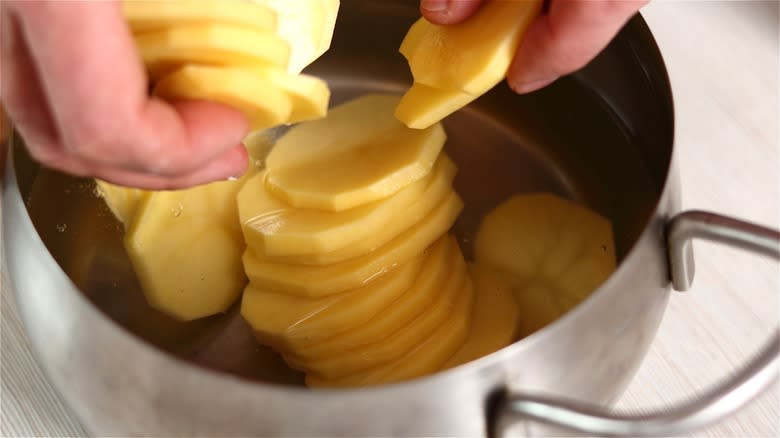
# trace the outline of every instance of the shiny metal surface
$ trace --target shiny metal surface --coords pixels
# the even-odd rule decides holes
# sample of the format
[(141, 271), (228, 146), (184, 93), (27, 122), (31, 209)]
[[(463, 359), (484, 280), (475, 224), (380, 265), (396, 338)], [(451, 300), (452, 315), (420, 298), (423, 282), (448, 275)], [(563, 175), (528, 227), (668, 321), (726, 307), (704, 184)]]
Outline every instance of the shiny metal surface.
[[(762, 393), (777, 380), (780, 369), (780, 329), (776, 329), (770, 339), (757, 355), (738, 372), (693, 401), (666, 408), (660, 412), (638, 416), (615, 415), (601, 409), (575, 402), (515, 395), (501, 400), (497, 409), (496, 436), (506, 436), (508, 429), (518, 421), (530, 420), (575, 431), (590, 436), (616, 436), (639, 437), (681, 436), (715, 423), (732, 414)], [(689, 290), (693, 280), (692, 239), (703, 239), (726, 244), (780, 260), (780, 232), (736, 219), (701, 211), (686, 211), (675, 216), (669, 223), (668, 238), (669, 256), (674, 287), (680, 291)]]
[[(542, 394), (607, 407), (631, 380), (655, 333), (670, 294), (664, 231), (668, 219), (679, 211), (679, 187), (672, 157), (673, 115), (670, 88), (663, 63), (648, 29), (637, 16), (590, 67), (542, 91), (517, 97), (503, 84), (445, 122), (449, 138), (446, 148), (461, 169), (455, 184), (468, 206), (455, 228), (466, 253), (480, 215), (512, 193), (545, 190), (575, 198), (613, 220), (620, 267), (588, 300), (551, 325), (490, 356), (436, 375), (399, 384), (356, 390), (309, 390), (301, 386), (300, 375), (285, 368), (273, 353), (257, 346), (235, 312), (190, 324), (177, 324), (146, 307), (119, 240), (119, 227), (92, 192), (91, 183), (37, 167), (26, 155), (20, 139), (14, 138), (3, 187), (6, 261), (21, 313), (31, 340), (48, 375), (88, 429), (96, 435), (287, 435), (480, 436), (488, 433), (496, 394)], [(408, 68), (396, 50), (407, 28), (418, 16), (416, 0), (343, 2), (331, 51), (308, 70), (327, 79), (334, 90), (333, 104), (365, 91), (401, 91), (409, 82)], [(526, 434), (551, 433), (544, 425), (521, 421), (519, 431)]]

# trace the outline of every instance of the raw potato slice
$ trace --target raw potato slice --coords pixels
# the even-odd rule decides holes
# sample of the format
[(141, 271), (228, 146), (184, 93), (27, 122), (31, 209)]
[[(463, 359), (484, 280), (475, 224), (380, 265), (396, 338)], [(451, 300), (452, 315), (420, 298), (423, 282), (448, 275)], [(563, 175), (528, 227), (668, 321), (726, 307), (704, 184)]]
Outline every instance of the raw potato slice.
[(425, 85), (418, 83), (414, 83), (401, 99), (395, 111), (395, 116), (408, 127), (415, 129), (425, 129), (442, 120), (446, 117), (478, 98), (479, 96), (456, 90), (446, 90)]
[(235, 197), (240, 186), (241, 180), (212, 183), (184, 190), (151, 192), (137, 213), (137, 217), (126, 232), (125, 245), (149, 304), (179, 320), (186, 321), (208, 316), (225, 311), (239, 296), (246, 283), (246, 278), (242, 270), (241, 257), (244, 247), (235, 205)]
[(526, 194), (512, 197), (485, 216), (477, 234), (475, 245), (476, 261), (490, 266), (505, 274), (513, 289), (520, 311), (520, 335), (525, 336), (551, 322), (581, 302), (614, 272), (616, 263), (611, 222), (585, 207), (551, 194)]
[[(402, 327), (385, 330), (388, 335), (383, 336), (380, 340), (371, 342), (363, 346), (356, 346), (350, 349), (335, 349), (319, 358), (307, 360), (305, 364), (306, 371), (326, 379), (334, 379), (353, 374), (391, 362), (406, 354), (421, 342), (429, 337), (445, 321), (452, 317), (461, 295), (470, 292), (466, 287), (468, 277), (465, 262), (462, 257), (458, 257), (457, 264), (448, 271), (443, 283), (433, 288), (434, 299), (419, 315)], [(359, 327), (354, 331), (363, 333), (364, 327)]]
[(108, 207), (120, 223), (127, 229), (130, 225), (138, 208), (149, 197), (149, 191), (138, 189), (119, 186), (100, 180), (96, 180), (96, 186), (99, 194), (104, 200)]
[(436, 328), (431, 335), (402, 357), (382, 366), (336, 379), (326, 379), (314, 374), (306, 374), (306, 384), (311, 387), (350, 387), (386, 384), (420, 377), (440, 371), (445, 363), (466, 341), (472, 321), (472, 308), (474, 304), (475, 291), (472, 281), (468, 279), (451, 310), (451, 317)]
[(422, 17), (412, 26), (401, 44), (400, 51), (407, 59), (415, 82), (447, 90), (459, 90), (475, 95), (483, 94), (503, 80), (526, 30), (532, 21), (540, 13), (543, 1), (539, 0), (491, 1), (485, 3), (474, 16), (457, 25), (435, 25)]
[(446, 156), (442, 156), (428, 176), (408, 186), (389, 198), (341, 212), (292, 208), (268, 193), (263, 183), (264, 172), (246, 182), (238, 196), (239, 214), (246, 241), (253, 250), (276, 262), (320, 265), (338, 262), (370, 252), (391, 240), (399, 234), (424, 218), (451, 190), (451, 184), (456, 171), (454, 163)]
[(275, 11), (278, 18), (278, 32), (280, 36), (288, 41), (292, 49), (292, 56), (287, 71), (292, 74), (297, 74), (327, 51), (330, 47), (332, 36), (334, 32), (337, 15), (340, 4), (339, 0), (253, 0)]
[(260, 342), (281, 349), (290, 350), (321, 341), (366, 323), (394, 302), (411, 287), (421, 268), (425, 259), (423, 255), (419, 255), (382, 277), (362, 287), (344, 293), (317, 299), (306, 298), (263, 290), (250, 284), (243, 293), (241, 313), (244, 318), (252, 327)]
[(457, 366), (490, 354), (512, 343), (516, 338), (519, 315), (518, 307), (513, 295), (511, 288), (502, 275), (488, 267), (476, 264), (469, 267), (475, 287), (475, 301), (471, 329), (464, 345), (446, 363), (445, 368)]
[(277, 20), (276, 13), (271, 9), (262, 5), (241, 0), (123, 0), (122, 5), (123, 15), (134, 33), (192, 24), (205, 23), (221, 23), (244, 26), (262, 31), (274, 32), (277, 27)]
[(463, 207), (462, 201), (454, 191), (439, 205), (425, 219), (386, 244), (371, 253), (336, 264), (325, 266), (306, 266), (268, 262), (251, 250), (246, 252), (243, 259), (245, 270), (253, 284), (260, 287), (301, 296), (320, 297), (353, 289), (370, 282), (420, 253), (451, 227)]
[(267, 158), (267, 187), (278, 197), (294, 207), (342, 211), (390, 196), (429, 173), (445, 142), (446, 135), (442, 126), (437, 124), (426, 130), (412, 130), (400, 123), (392, 114), (400, 98), (394, 95), (370, 94), (331, 109), (325, 118), (296, 126), (280, 139)]
[(411, 287), (407, 290), (383, 312), (367, 323), (352, 330), (319, 342), (302, 344), (297, 348), (286, 353), (293, 363), (336, 355), (344, 351), (382, 341), (409, 323), (429, 308), (442, 287), (448, 280), (447, 276), (453, 269), (460, 255), (452, 238), (448, 236), (442, 236), (426, 251), (421, 269)]
[(248, 119), (252, 130), (269, 128), (286, 122), (291, 114), (292, 104), (287, 94), (272, 86), (269, 81), (246, 70), (236, 68), (188, 65), (164, 77), (158, 82), (153, 93), (165, 99), (196, 99), (216, 101), (235, 108), (243, 112)]
[(287, 123), (295, 123), (323, 118), (327, 113), (330, 97), (330, 90), (326, 82), (316, 77), (302, 74), (292, 75), (273, 67), (255, 67), (253, 72), (268, 79), (276, 87), (287, 92), (292, 104), (292, 110)]
[(188, 64), (198, 64), (216, 66), (246, 67), (272, 65), (284, 69), (289, 61), (290, 49), (286, 42), (271, 32), (258, 30), (247, 27), (208, 23), (206, 24), (180, 25), (135, 35), (134, 39), (150, 77), (155, 81), (164, 75)]

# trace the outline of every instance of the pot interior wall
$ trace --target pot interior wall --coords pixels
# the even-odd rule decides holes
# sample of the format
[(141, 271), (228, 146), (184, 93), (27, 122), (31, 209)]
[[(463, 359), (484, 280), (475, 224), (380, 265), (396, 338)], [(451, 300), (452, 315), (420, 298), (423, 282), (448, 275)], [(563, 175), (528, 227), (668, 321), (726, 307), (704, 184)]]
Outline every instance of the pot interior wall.
[[(536, 93), (518, 97), (503, 84), (444, 122), (449, 137), (446, 149), (460, 167), (455, 186), (467, 205), (454, 230), (467, 254), (481, 215), (514, 193), (547, 191), (573, 198), (613, 220), (618, 255), (621, 260), (642, 232), (660, 197), (670, 161), (672, 138), (671, 104), (665, 72), (651, 37), (641, 18), (634, 19), (598, 59), (581, 72)], [(158, 348), (206, 367), (262, 381), (302, 384), (302, 375), (290, 370), (273, 352), (257, 345), (234, 307), (229, 313), (189, 323), (178, 323), (147, 306), (121, 242), (121, 227), (94, 192), (93, 182), (39, 167), (29, 159), (17, 137), (14, 158), (21, 189), (33, 222), (50, 252), (85, 296), (118, 324)], [(308, 70), (329, 80), (333, 90), (333, 104), (368, 91), (402, 92), (410, 80), (407, 66), (396, 50), (407, 28), (417, 17), (416, 2), (360, 1), (343, 3), (331, 51)]]

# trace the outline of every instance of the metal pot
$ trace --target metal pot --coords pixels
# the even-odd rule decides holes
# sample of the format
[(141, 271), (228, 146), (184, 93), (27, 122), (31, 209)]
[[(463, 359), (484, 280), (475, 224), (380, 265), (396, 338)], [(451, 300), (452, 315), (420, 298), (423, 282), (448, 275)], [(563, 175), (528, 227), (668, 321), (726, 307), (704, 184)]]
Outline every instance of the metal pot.
[[(656, 332), (672, 288), (688, 289), (693, 273), (689, 241), (703, 237), (779, 258), (780, 233), (701, 211), (680, 213), (680, 189), (673, 158), (673, 109), (670, 87), (663, 62), (645, 22), (637, 15), (599, 57), (585, 69), (537, 93), (518, 97), (502, 85), (447, 120), (448, 151), (461, 168), (456, 184), (468, 207), (455, 229), (467, 241), (477, 224), (478, 217), (513, 192), (544, 190), (562, 194), (590, 206), (613, 221), (619, 260), (618, 270), (584, 302), (548, 327), (487, 357), (436, 375), (398, 384), (355, 390), (310, 390), (268, 350), (258, 347), (236, 312), (188, 324), (178, 324), (146, 307), (122, 248), (119, 227), (92, 191), (92, 183), (41, 168), (26, 155), (21, 139), (12, 135), (4, 184), (5, 261), (28, 334), (48, 375), (91, 433), (99, 435), (302, 435), (465, 436), (560, 433), (559, 426), (587, 434), (667, 436), (686, 432), (729, 415), (776, 378), (780, 338), (776, 332), (768, 345), (745, 369), (697, 401), (668, 409), (662, 414), (634, 418), (612, 417), (607, 409), (632, 378)], [(335, 103), (369, 90), (400, 91), (409, 83), (408, 68), (396, 50), (408, 26), (417, 18), (416, 1), (366, 0), (343, 2), (332, 48), (310, 71), (330, 80)]]

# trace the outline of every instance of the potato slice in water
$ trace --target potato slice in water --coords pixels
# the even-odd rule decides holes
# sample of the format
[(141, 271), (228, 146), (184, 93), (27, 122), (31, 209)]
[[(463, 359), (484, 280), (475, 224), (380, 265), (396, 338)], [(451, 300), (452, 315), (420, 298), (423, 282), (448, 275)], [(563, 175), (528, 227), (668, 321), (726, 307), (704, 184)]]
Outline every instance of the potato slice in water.
[(259, 30), (241, 26), (233, 26), (222, 24), (207, 23), (208, 24), (180, 25), (135, 35), (134, 39), (147, 70), (154, 81), (179, 68), (189, 64), (220, 66), (245, 67), (271, 65), (286, 69), (290, 56), (290, 46), (272, 32)]
[(235, 108), (243, 112), (248, 119), (252, 130), (266, 129), (284, 123), (288, 120), (292, 110), (292, 103), (287, 93), (274, 87), (267, 79), (241, 68), (188, 65), (160, 79), (154, 90), (154, 94), (165, 99), (195, 99), (215, 101)]
[[(456, 245), (449, 247), (457, 253), (456, 264), (447, 270), (443, 283), (434, 286), (431, 292), (434, 296), (433, 302), (423, 308), (421, 313), (406, 324), (397, 328), (387, 328), (382, 340), (376, 340), (365, 345), (351, 348), (335, 348), (319, 357), (298, 362), (294, 365), (302, 366), (305, 371), (327, 379), (335, 379), (353, 374), (392, 362), (410, 351), (426, 339), (447, 320), (454, 316), (461, 295), (473, 292), (466, 288), (468, 278), (466, 265)], [(357, 327), (354, 332), (363, 332), (364, 327)], [(471, 313), (468, 308), (465, 313)]]
[(422, 267), (411, 287), (375, 318), (352, 330), (316, 343), (309, 342), (296, 345), (287, 352), (293, 362), (303, 362), (327, 357), (382, 341), (408, 324), (428, 309), (435, 300), (443, 286), (447, 284), (450, 274), (455, 271), (458, 256), (462, 258), (454, 241), (450, 236), (443, 236), (426, 250)]
[(123, 0), (122, 5), (122, 11), (125, 18), (133, 32), (142, 32), (192, 24), (215, 23), (222, 23), (243, 26), (261, 31), (275, 32), (277, 25), (277, 17), (275, 12), (270, 8), (257, 3), (253, 3), (242, 0)]
[(503, 80), (518, 48), (526, 29), (541, 10), (543, 1), (539, 0), (524, 0), (520, 1), (490, 1), (485, 3), (474, 16), (457, 25), (435, 25), (422, 17), (410, 28), (400, 47), (400, 51), (407, 59), (415, 82), (447, 90), (457, 90), (476, 95), (483, 94)]
[(401, 99), (395, 111), (395, 116), (408, 127), (415, 129), (426, 129), (478, 98), (479, 96), (456, 90), (446, 90), (418, 83), (414, 83)]
[(452, 308), (450, 317), (441, 324), (424, 340), (403, 356), (389, 363), (374, 368), (335, 379), (328, 379), (312, 374), (306, 375), (306, 384), (311, 387), (352, 387), (385, 384), (416, 378), (435, 373), (441, 370), (448, 358), (461, 348), (466, 340), (472, 323), (472, 309), (475, 295), (474, 286), (471, 280), (467, 278), (457, 299)]
[(392, 114), (400, 98), (393, 95), (371, 94), (350, 101), (331, 109), (325, 118), (294, 127), (279, 140), (267, 159), (267, 187), (277, 196), (292, 206), (302, 208), (316, 208), (339, 212), (390, 196), (429, 173), (444, 144), (446, 137), (443, 127), (437, 124), (426, 130), (412, 130), (400, 123)]
[(471, 264), (470, 271), (475, 289), (475, 303), (471, 328), (464, 344), (445, 364), (443, 368), (450, 368), (479, 358), (494, 352), (512, 343), (516, 338), (519, 315), (519, 311), (510, 286), (501, 274), (488, 267), (477, 264)]
[(250, 284), (243, 293), (241, 313), (244, 318), (252, 327), (259, 341), (283, 351), (297, 348), (319, 342), (366, 323), (388, 307), (410, 288), (417, 277), (425, 259), (424, 255), (420, 254), (386, 275), (362, 287), (339, 294), (321, 298), (308, 298), (263, 290)]
[(212, 183), (183, 190), (150, 192), (146, 200), (137, 211), (137, 217), (128, 228), (125, 237), (125, 246), (149, 304), (179, 320), (186, 321), (224, 312), (239, 296), (247, 281), (242, 268), (241, 257), (245, 247), (241, 233), (235, 205), (235, 197), (241, 184), (241, 180)]
[(475, 245), (476, 261), (487, 265), (505, 274), (514, 292), (520, 311), (520, 335), (525, 336), (551, 322), (581, 302), (612, 274), (616, 265), (614, 244), (611, 223), (607, 219), (580, 205), (551, 194), (526, 194), (513, 196), (485, 216), (477, 234)]
[(330, 46), (340, 4), (339, 0), (253, 0), (275, 11), (278, 18), (278, 34), (283, 38), (288, 41), (292, 49), (292, 55), (287, 71), (292, 74), (297, 74), (327, 51)]
[(316, 265), (332, 264), (370, 252), (390, 241), (399, 234), (421, 220), (451, 192), (451, 184), (456, 171), (454, 163), (446, 156), (442, 156), (428, 176), (408, 186), (389, 198), (340, 212), (292, 208), (269, 193), (263, 183), (264, 172), (246, 182), (238, 197), (239, 213), (246, 241), (250, 247), (270, 261)]
[(145, 201), (148, 197), (150, 192), (146, 190), (139, 189), (120, 186), (96, 179), (96, 185), (98, 193), (104, 200), (108, 207), (120, 223), (127, 229), (131, 224), (137, 210)]
[(463, 208), (463, 204), (456, 192), (451, 192), (427, 217), (386, 244), (371, 253), (332, 265), (322, 266), (307, 266), (269, 262), (250, 249), (243, 256), (245, 270), (251, 281), (258, 287), (264, 288), (301, 296), (320, 297), (350, 290), (369, 283), (420, 253), (450, 228)]

